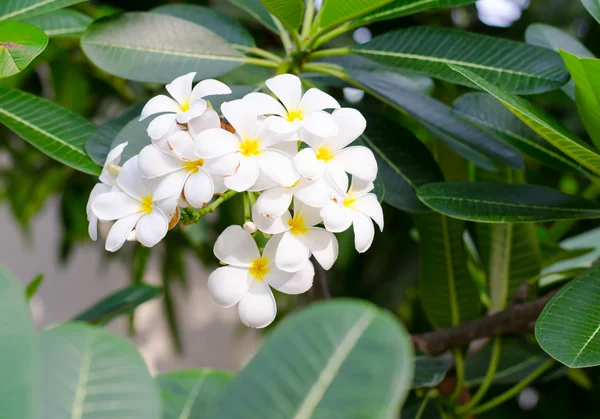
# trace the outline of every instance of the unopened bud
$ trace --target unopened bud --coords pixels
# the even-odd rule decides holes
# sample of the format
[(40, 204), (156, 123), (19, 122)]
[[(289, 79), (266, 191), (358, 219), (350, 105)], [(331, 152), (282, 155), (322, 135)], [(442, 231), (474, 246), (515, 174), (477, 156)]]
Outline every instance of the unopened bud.
[(243, 228), (246, 231), (251, 234), (255, 233), (257, 231), (257, 227), (256, 226), (253, 222), (249, 221), (244, 223)]

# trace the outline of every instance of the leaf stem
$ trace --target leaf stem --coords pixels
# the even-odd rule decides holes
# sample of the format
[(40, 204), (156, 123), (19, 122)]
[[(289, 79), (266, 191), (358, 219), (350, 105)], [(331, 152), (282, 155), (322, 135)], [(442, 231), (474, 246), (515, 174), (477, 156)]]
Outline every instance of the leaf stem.
[(235, 48), (244, 52), (250, 54), (278, 63), (282, 61), (281, 57), (275, 54), (260, 48), (254, 47), (249, 47), (241, 45), (234, 45)]
[(362, 26), (356, 24), (348, 23), (341, 26), (329, 32), (323, 34), (317, 39), (313, 43), (313, 48), (317, 48), (334, 38), (335, 38), (347, 32)]
[(314, 16), (315, 8), (313, 0), (306, 1), (306, 6), (302, 25), (301, 36), (302, 38), (306, 38), (310, 32), (311, 26)]
[(460, 348), (453, 349), (453, 355), (455, 363), (456, 379), (456, 386), (454, 391), (450, 397), (454, 401), (461, 393), (463, 387), (465, 367), (464, 358), (462, 352)]
[(216, 208), (220, 206), (224, 202), (233, 197), (238, 192), (230, 190), (223, 194), (218, 198), (211, 204), (203, 208), (195, 210), (187, 211), (182, 211), (182, 219), (183, 224), (187, 225), (197, 223), (206, 214), (214, 212)]
[(261, 59), (257, 58), (245, 57), (244, 62), (245, 63), (264, 67), (277, 68), (278, 68), (280, 63), (269, 60)]
[(244, 222), (250, 221), (251, 219), (251, 214), (249, 198), (250, 192), (247, 192), (243, 194), (244, 212)]
[(422, 415), (423, 415), (428, 404), (429, 400), (432, 395), (432, 393), (430, 390), (425, 396), (418, 411), (414, 418), (415, 419), (421, 419)]
[(292, 52), (293, 48), (291, 40), (288, 32), (277, 18), (273, 17), (273, 20), (277, 27), (279, 32), (282, 43), (288, 55)]
[(487, 411), (505, 402), (518, 394), (522, 390), (538, 378), (553, 366), (556, 362), (552, 359), (550, 359), (543, 364), (518, 383), (503, 393), (487, 402), (471, 410), (469, 413), (473, 415), (479, 414)]
[(349, 47), (343, 47), (345, 48), (340, 48), (326, 49), (313, 52), (308, 57), (312, 60), (325, 57), (339, 56), (350, 55), (351, 53)]

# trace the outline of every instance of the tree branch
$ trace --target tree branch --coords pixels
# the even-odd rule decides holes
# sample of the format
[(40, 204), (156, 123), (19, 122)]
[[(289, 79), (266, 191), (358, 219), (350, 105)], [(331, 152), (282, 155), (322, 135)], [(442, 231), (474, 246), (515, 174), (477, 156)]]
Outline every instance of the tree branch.
[(412, 335), (411, 338), (415, 348), (429, 355), (439, 355), (451, 349), (466, 345), (475, 339), (495, 337), (506, 334), (520, 334), (527, 331), (531, 331), (531, 323), (535, 321), (547, 303), (557, 291), (553, 291), (529, 303), (514, 305), (498, 313), (463, 323), (453, 327), (420, 334)]

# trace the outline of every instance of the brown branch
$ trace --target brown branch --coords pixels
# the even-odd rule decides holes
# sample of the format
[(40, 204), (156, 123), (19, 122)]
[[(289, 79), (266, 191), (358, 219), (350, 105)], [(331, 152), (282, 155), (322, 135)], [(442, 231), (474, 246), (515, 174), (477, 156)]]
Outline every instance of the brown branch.
[(489, 338), (507, 334), (519, 334), (531, 331), (531, 325), (537, 318), (547, 303), (556, 292), (551, 292), (529, 303), (513, 305), (503, 311), (497, 313), (460, 324), (456, 326), (411, 336), (415, 348), (429, 355), (438, 355), (451, 349), (467, 345), (473, 340), (481, 338)]

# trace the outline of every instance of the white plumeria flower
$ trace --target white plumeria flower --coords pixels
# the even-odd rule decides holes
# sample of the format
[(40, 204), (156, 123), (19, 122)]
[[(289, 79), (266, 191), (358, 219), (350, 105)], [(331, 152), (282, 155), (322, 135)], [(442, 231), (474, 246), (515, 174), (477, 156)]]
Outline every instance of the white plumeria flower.
[(333, 198), (320, 212), (326, 229), (335, 233), (346, 231), (352, 225), (354, 230), (355, 240), (355, 247), (358, 252), (362, 253), (369, 249), (373, 241), (375, 232), (373, 222), (377, 223), (381, 231), (383, 232), (384, 222), (382, 209), (377, 197), (374, 193), (369, 193), (374, 187), (373, 182), (367, 182), (358, 178), (354, 177), (350, 189), (348, 190), (348, 177), (344, 174), (340, 178), (336, 180), (341, 191), (348, 191), (341, 194), (335, 194)]
[(267, 121), (258, 119), (256, 114), (246, 101), (239, 100), (225, 102), (221, 107), (221, 111), (236, 131), (235, 134), (223, 129), (207, 129), (196, 136), (196, 152), (198, 156), (207, 159), (217, 158), (223, 170), (234, 169), (235, 173), (224, 178), (225, 185), (230, 189), (240, 192), (255, 188), (260, 174), (266, 175), (266, 184), (270, 180), (282, 186), (292, 186), (300, 177), (293, 164), (292, 157), (275, 146), (290, 138), (290, 135), (280, 135), (269, 130)]
[(208, 278), (208, 288), (216, 303), (224, 307), (230, 307), (238, 304), (238, 310), (241, 321), (248, 327), (263, 328), (270, 324), (276, 316), (276, 304), (270, 286), (285, 294), (298, 294), (306, 292), (312, 286), (314, 274), (314, 266), (306, 259), (297, 272), (289, 273), (278, 269), (274, 262), (276, 249), (278, 248), (279, 237), (272, 237), (267, 243), (261, 255), (257, 246), (251, 235), (239, 226), (229, 226), (218, 238), (214, 247), (214, 253), (220, 261), (228, 266), (218, 268)]
[(302, 141), (306, 142), (310, 147), (302, 150), (294, 157), (294, 164), (302, 176), (311, 179), (318, 179), (328, 174), (327, 179), (338, 178), (341, 172), (345, 172), (368, 182), (373, 182), (377, 175), (377, 163), (371, 150), (363, 146), (347, 146), (359, 137), (364, 131), (366, 127), (366, 120), (359, 111), (351, 108), (343, 108), (334, 111), (332, 116), (339, 128), (338, 134), (330, 137), (319, 137), (306, 133), (302, 137)]
[(116, 178), (121, 169), (118, 165), (120, 161), (122, 153), (128, 143), (125, 142), (116, 146), (108, 153), (101, 173), (99, 177), (100, 182), (95, 185), (90, 194), (86, 207), (86, 211), (88, 222), (89, 222), (88, 231), (90, 237), (93, 241), (97, 241), (98, 227), (98, 217), (95, 216), (92, 210), (92, 204), (95, 198), (103, 193), (110, 192), (112, 188), (116, 185)]
[(211, 79), (201, 80), (192, 90), (192, 83), (196, 73), (192, 72), (177, 78), (165, 87), (172, 98), (165, 95), (159, 95), (151, 99), (143, 108), (141, 114), (140, 121), (151, 115), (159, 113), (164, 113), (156, 118), (149, 124), (147, 131), (149, 136), (153, 139), (159, 139), (166, 135), (177, 123), (182, 124), (186, 124), (191, 120), (202, 115), (207, 110), (207, 102), (203, 98), (207, 96), (216, 95), (230, 94), (231, 90), (228, 86), (219, 81)]
[(280, 133), (295, 133), (301, 128), (315, 135), (326, 137), (335, 135), (338, 129), (330, 114), (323, 109), (336, 109), (340, 107), (339, 103), (331, 96), (316, 88), (312, 88), (302, 95), (302, 88), (300, 79), (296, 76), (291, 74), (282, 74), (270, 79), (265, 82), (268, 88), (277, 96), (281, 103), (269, 95), (262, 93), (248, 93), (243, 100), (248, 101), (259, 115), (271, 115), (268, 119), (270, 129)]
[(324, 207), (329, 201), (331, 196), (331, 189), (325, 179), (310, 180), (305, 178), (300, 178), (295, 184), (290, 187), (285, 187), (278, 185), (263, 191), (258, 198), (253, 208), (259, 213), (269, 218), (280, 217), (288, 210), (294, 197), (301, 202), (311, 207), (320, 208)]
[(301, 269), (312, 254), (319, 263), (326, 270), (330, 270), (338, 256), (338, 243), (336, 237), (326, 229), (314, 226), (322, 222), (319, 209), (307, 206), (295, 199), (293, 218), (289, 211), (285, 212), (281, 217), (269, 218), (260, 214), (253, 208), (252, 215), (253, 221), (259, 230), (266, 234), (282, 235), (276, 251), (275, 262), (278, 268), (287, 272), (293, 272)]
[(121, 248), (125, 241), (134, 237), (144, 246), (152, 247), (165, 237), (169, 227), (169, 223), (176, 211), (178, 196), (170, 197), (159, 201), (153, 197), (158, 183), (152, 179), (144, 178), (138, 170), (138, 156), (134, 156), (124, 164), (116, 180), (118, 188), (100, 195), (92, 202), (92, 212), (102, 221), (115, 221), (111, 228), (106, 240), (106, 250), (113, 252)]

